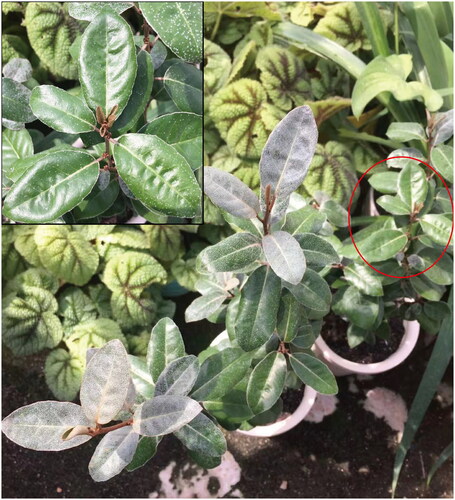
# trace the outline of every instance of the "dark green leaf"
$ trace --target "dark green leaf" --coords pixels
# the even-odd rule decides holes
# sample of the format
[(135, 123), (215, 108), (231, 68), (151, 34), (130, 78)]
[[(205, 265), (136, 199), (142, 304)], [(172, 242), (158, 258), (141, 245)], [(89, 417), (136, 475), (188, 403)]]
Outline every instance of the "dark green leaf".
[(8, 78), (2, 78), (2, 118), (16, 122), (25, 123), (31, 122), (36, 119), (29, 105), (29, 102), (31, 91), (20, 83)]
[(336, 394), (338, 390), (336, 379), (329, 369), (326, 364), (321, 361), (311, 354), (303, 353), (294, 353), (290, 355), (290, 362), (293, 369), (302, 382), (311, 387), (320, 393), (325, 394)]
[(174, 103), (180, 111), (194, 113), (202, 115), (202, 71), (189, 64), (181, 62), (177, 62), (168, 68), (164, 76), (164, 86)]

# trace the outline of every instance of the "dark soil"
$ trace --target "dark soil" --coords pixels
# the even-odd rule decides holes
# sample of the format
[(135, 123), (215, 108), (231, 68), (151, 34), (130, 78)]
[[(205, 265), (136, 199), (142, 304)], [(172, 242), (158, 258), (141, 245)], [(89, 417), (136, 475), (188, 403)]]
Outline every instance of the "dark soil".
[(348, 323), (344, 321), (339, 317), (334, 315), (329, 315), (324, 321), (321, 334), (328, 346), (336, 353), (340, 356), (348, 360), (362, 364), (380, 362), (386, 359), (398, 349), (404, 332), (402, 322), (396, 318), (390, 318), (389, 323), (391, 332), (388, 339), (381, 339), (377, 337), (375, 344), (362, 343), (351, 350), (347, 341), (347, 335)]
[(283, 412), (288, 413), (293, 413), (297, 409), (301, 402), (303, 397), (303, 393), (304, 393), (303, 389), (299, 390), (293, 389), (286, 389), (283, 393), (281, 397), (283, 401)]
[[(410, 406), (431, 351), (431, 346), (425, 347), (422, 340), (409, 359), (396, 369), (367, 380), (354, 380), (359, 389), (357, 393), (349, 392), (349, 378), (339, 378), (340, 393), (337, 410), (318, 424), (304, 422), (288, 433), (271, 439), (253, 438), (233, 432), (227, 434), (228, 448), (242, 468), (241, 480), (235, 487), (247, 498), (269, 497), (280, 498), (359, 498), (389, 497), (396, 443), (395, 434), (383, 421), (361, 407), (366, 391), (374, 387), (386, 387), (399, 393)], [(181, 465), (187, 462), (187, 455), (177, 440), (167, 436), (160, 445), (157, 455), (144, 467), (132, 473), (125, 472), (106, 483), (93, 483), (86, 468), (99, 439), (95, 439), (79, 447), (59, 453), (43, 453), (21, 448), (2, 436), (2, 488), (3, 498), (148, 498), (150, 494), (159, 490), (161, 483), (159, 474), (172, 460)], [(453, 496), (453, 465), (450, 459), (436, 474), (428, 490), (425, 486), (426, 475), (437, 457), (452, 439), (452, 408), (444, 408), (434, 399), (414, 441), (405, 463), (397, 491), (397, 497), (420, 498), (449, 498)], [(3, 417), (22, 405), (52, 397), (45, 384), (42, 366), (44, 356), (37, 356), (15, 367), (8, 359), (3, 363)], [(207, 344), (220, 330), (219, 325), (208, 325), (205, 321), (183, 327), (186, 340), (192, 341), (194, 349), (202, 347), (194, 338), (205, 333)], [(452, 366), (445, 377), (447, 383), (452, 384)]]

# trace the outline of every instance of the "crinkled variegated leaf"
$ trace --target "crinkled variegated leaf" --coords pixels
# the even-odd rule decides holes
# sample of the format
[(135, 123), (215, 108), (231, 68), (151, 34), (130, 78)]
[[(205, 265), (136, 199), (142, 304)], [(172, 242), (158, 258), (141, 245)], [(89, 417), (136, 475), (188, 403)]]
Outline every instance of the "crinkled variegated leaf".
[(204, 105), (207, 106), (211, 97), (221, 88), (227, 83), (231, 67), (231, 60), (229, 55), (219, 46), (210, 40), (204, 39), (204, 58), (207, 62), (204, 66)]
[(177, 395), (186, 396), (191, 390), (198, 376), (200, 365), (197, 357), (191, 355), (175, 359), (169, 363), (157, 379), (155, 389), (155, 395)]
[(58, 279), (42, 267), (39, 268), (31, 268), (17, 275), (5, 285), (3, 291), (4, 295), (12, 292), (16, 293), (22, 291), (24, 286), (29, 286), (43, 289), (55, 294), (60, 287)]
[(129, 329), (135, 326), (148, 326), (155, 320), (157, 311), (157, 303), (151, 298), (147, 292), (137, 295), (126, 294), (121, 292), (112, 292), (110, 304), (113, 316), (122, 328)]
[(172, 262), (171, 267), (171, 274), (180, 285), (185, 288), (189, 290), (194, 291), (196, 282), (200, 276), (196, 268), (196, 259), (194, 258), (186, 260), (182, 259), (177, 259)]
[(39, 256), (39, 252), (35, 240), (35, 226), (20, 225), (16, 227), (16, 236), (14, 241), (14, 245), (17, 251), (33, 266), (38, 267), (42, 267), (41, 260)]
[(98, 267), (98, 255), (90, 243), (85, 240), (79, 232), (75, 231), (71, 231), (66, 227), (62, 226), (42, 225), (36, 228), (35, 237), (35, 241), (38, 247), (40, 259), (44, 267), (60, 278), (76, 285), (85, 285), (95, 273)]
[(84, 369), (84, 365), (81, 358), (66, 350), (60, 348), (52, 350), (46, 359), (45, 368), (45, 376), (47, 384), (57, 399), (65, 401), (71, 401), (75, 399), (79, 391), (82, 379)]
[(116, 255), (123, 254), (129, 250), (145, 250), (149, 248), (148, 240), (145, 234), (137, 229), (116, 226), (114, 231), (101, 234), (96, 236), (96, 248), (101, 257), (102, 257), (107, 261)]
[(202, 407), (195, 401), (186, 396), (168, 395), (161, 395), (147, 401), (139, 406), (135, 412), (133, 419), (133, 429), (139, 434), (147, 436), (157, 436), (172, 433), (191, 421), (202, 411)]
[(127, 353), (123, 344), (118, 340), (112, 340), (96, 352), (87, 365), (83, 379), (80, 394), (81, 405), (85, 414), (90, 420), (100, 424), (105, 424), (111, 421), (117, 414), (121, 410), (126, 399), (130, 382), (130, 367)]
[(185, 355), (185, 348), (180, 331), (176, 324), (169, 318), (163, 318), (153, 327), (147, 353), (146, 362), (149, 370), (152, 375), (153, 380), (156, 381), (167, 365), (172, 361)]
[(150, 253), (155, 257), (164, 261), (174, 261), (181, 251), (181, 247), (182, 239), (180, 231), (177, 227), (161, 225), (145, 225), (140, 227), (146, 235), (149, 243)]
[(80, 406), (72, 403), (51, 401), (42, 401), (20, 408), (2, 420), (2, 430), (6, 436), (18, 445), (38, 451), (59, 451), (78, 446), (89, 440), (92, 436), (82, 435), (66, 441), (62, 440), (62, 435), (76, 425), (93, 425), (92, 421), (85, 416)]
[(79, 288), (73, 287), (68, 287), (58, 296), (59, 308), (59, 313), (64, 319), (64, 328), (69, 331), (74, 326), (85, 321), (91, 320), (97, 318), (97, 312), (96, 307), (92, 300)]
[(93, 480), (97, 482), (106, 481), (110, 479), (121, 472), (132, 460), (136, 450), (140, 436), (132, 428), (132, 426), (126, 426), (110, 432), (101, 439), (89, 463), (89, 473)]

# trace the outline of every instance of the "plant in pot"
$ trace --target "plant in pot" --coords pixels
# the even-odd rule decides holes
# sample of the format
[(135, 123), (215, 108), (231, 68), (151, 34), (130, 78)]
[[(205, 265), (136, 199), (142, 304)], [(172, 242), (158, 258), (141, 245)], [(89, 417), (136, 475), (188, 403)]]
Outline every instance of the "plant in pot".
[[(206, 248), (198, 255), (197, 266), (203, 277), (194, 285), (201, 294), (186, 310), (186, 322), (208, 319), (226, 321), (226, 330), (199, 358), (209, 365), (214, 378), (230, 373), (225, 386), (213, 380), (209, 389), (199, 388), (206, 410), (228, 429), (253, 429), (252, 434), (267, 436), (282, 433), (299, 423), (309, 411), (317, 393), (332, 394), (337, 392), (336, 380), (326, 365), (312, 353), (311, 348), (319, 332), (322, 318), (330, 311), (331, 291), (320, 272), (325, 266), (339, 263), (339, 257), (332, 245), (317, 234), (326, 222), (326, 216), (310, 205), (286, 215), (292, 195), (305, 178), (316, 147), (318, 133), (313, 114), (309, 106), (300, 106), (288, 113), (272, 132), (262, 152), (260, 163), (261, 200), (236, 176), (212, 167), (205, 167), (205, 193), (223, 212), (226, 220), (236, 232), (215, 245)], [(303, 400), (294, 415), (280, 420), (283, 407), (282, 394), (287, 399), (286, 388), (301, 388), (303, 383), (305, 387)]]
[[(330, 366), (336, 376), (351, 373), (379, 373), (397, 366), (411, 353), (418, 339), (420, 325), (429, 334), (437, 334), (444, 319), (450, 312), (446, 302), (442, 300), (453, 281), (453, 247), (450, 243), (453, 223), (452, 218), (453, 205), (450, 190), (447, 184), (453, 181), (452, 166), (453, 148), (442, 143), (451, 137), (452, 112), (429, 115), (427, 131), (418, 123), (391, 123), (387, 133), (389, 137), (403, 142), (419, 139), (427, 143), (432, 169), (426, 164), (420, 151), (412, 148), (393, 151), (386, 160), (369, 171), (368, 183), (379, 211), (377, 216), (352, 216), (353, 235), (335, 244), (337, 250), (343, 257), (342, 264), (331, 270), (328, 279), (332, 287), (337, 289), (332, 302), (332, 313), (325, 320), (321, 335), (316, 341), (315, 350)], [(341, 229), (335, 234), (342, 235)]]

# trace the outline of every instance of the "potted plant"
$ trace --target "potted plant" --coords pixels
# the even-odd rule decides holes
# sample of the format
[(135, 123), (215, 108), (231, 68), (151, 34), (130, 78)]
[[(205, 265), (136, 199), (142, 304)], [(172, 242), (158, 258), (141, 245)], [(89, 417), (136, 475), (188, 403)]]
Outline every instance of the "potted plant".
[[(227, 334), (200, 355), (201, 359), (219, 357), (216, 372), (230, 370), (230, 363), (244, 361), (246, 369), (236, 370), (228, 390), (204, 401), (204, 408), (227, 429), (253, 430), (253, 435), (270, 435), (284, 432), (302, 420), (314, 402), (316, 391), (326, 394), (337, 393), (336, 380), (325, 364), (314, 355), (311, 348), (318, 333), (318, 323), (330, 310), (331, 291), (319, 271), (326, 266), (340, 263), (339, 257), (332, 245), (317, 234), (327, 218), (310, 205), (286, 215), (294, 191), (300, 186), (306, 175), (317, 144), (317, 129), (311, 108), (302, 105), (288, 113), (272, 132), (262, 152), (260, 163), (261, 200), (242, 182), (231, 174), (212, 167), (205, 167), (205, 192), (212, 202), (222, 210), (226, 220), (236, 232), (215, 245), (205, 248), (197, 257), (197, 266), (203, 277), (194, 285), (201, 294), (186, 310), (186, 322), (211, 317), (225, 318)], [(289, 390), (299, 390), (303, 383), (306, 387), (302, 403), (290, 408), (294, 415), (289, 419), (279, 420), (283, 407), (282, 394), (287, 399)], [(235, 404), (236, 414), (229, 411)]]

